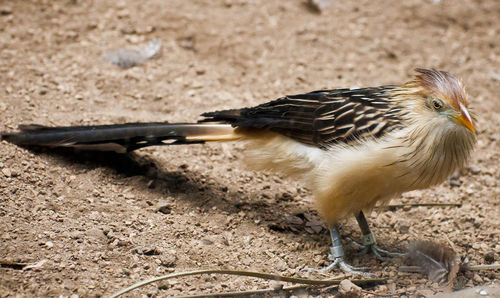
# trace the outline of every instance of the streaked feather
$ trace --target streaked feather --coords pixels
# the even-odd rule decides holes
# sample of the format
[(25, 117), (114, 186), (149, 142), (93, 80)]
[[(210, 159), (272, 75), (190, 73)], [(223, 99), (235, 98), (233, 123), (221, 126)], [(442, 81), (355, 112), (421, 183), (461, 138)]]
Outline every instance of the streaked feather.
[(393, 104), (390, 100), (391, 93), (395, 86), (384, 86), (375, 88), (320, 90), (304, 94), (287, 96), (274, 101), (251, 108), (205, 113), (206, 121), (226, 121), (237, 127), (245, 129), (263, 129), (279, 133), (297, 141), (320, 148), (325, 149), (337, 143), (348, 144), (369, 137), (379, 137), (399, 127), (400, 119), (398, 113), (401, 109)]
[(458, 256), (454, 250), (450, 247), (442, 244), (430, 241), (412, 241), (409, 245), (407, 256), (407, 260), (410, 265), (417, 266), (424, 271), (433, 282), (444, 283), (451, 283), (455, 279), (460, 267), (460, 261)]

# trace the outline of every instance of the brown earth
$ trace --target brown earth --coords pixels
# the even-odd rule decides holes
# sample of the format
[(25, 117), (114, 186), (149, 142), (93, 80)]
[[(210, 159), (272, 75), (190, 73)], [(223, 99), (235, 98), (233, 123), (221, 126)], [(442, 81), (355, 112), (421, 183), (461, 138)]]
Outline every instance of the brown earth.
[[(447, 70), (464, 79), (472, 106), (477, 115), (478, 145), (469, 167), (453, 180), (428, 190), (410, 192), (390, 203), (458, 203), (462, 207), (410, 207), (389, 209), (372, 213), (369, 219), (382, 247), (403, 250), (411, 239), (434, 240), (453, 245), (458, 254), (474, 264), (500, 262), (499, 164), (500, 132), (499, 102), (500, 46), (500, 2), (495, 0), (442, 1), (439, 5), (430, 0), (390, 1), (336, 1), (320, 15), (300, 1), (227, 0), (111, 1), (0, 1), (0, 130), (13, 130), (20, 124), (67, 125), (117, 123), (132, 121), (196, 121), (203, 111), (254, 105), (286, 95), (326, 88), (399, 84), (412, 77), (414, 67), (431, 67)], [(244, 148), (240, 143), (146, 148), (130, 156), (65, 152), (31, 151), (3, 142), (0, 146), (0, 296), (107, 296), (138, 281), (172, 272), (211, 268), (233, 268), (307, 277), (301, 268), (326, 266), (330, 242), (326, 229), (320, 229), (311, 206), (311, 194), (303, 185), (272, 174), (248, 172), (243, 165)], [(345, 240), (349, 263), (368, 265), (378, 276), (389, 278), (387, 284), (367, 286), (365, 294), (396, 295), (430, 295), (451, 290), (428, 281), (423, 274), (398, 272), (397, 265), (376, 261), (371, 255), (357, 256), (355, 248)], [(160, 296), (272, 288), (276, 283), (242, 277), (204, 276), (153, 284), (131, 294)], [(162, 56), (126, 71), (101, 60), (106, 49), (141, 46), (155, 37), (163, 41)], [(499, 270), (461, 273), (451, 287), (455, 289), (500, 282)], [(343, 224), (343, 234), (358, 240), (360, 235), (353, 218)], [(330, 296), (336, 289), (310, 289), (301, 294)], [(14, 263), (40, 263), (36, 268), (20, 270)], [(337, 270), (326, 276), (340, 275)]]

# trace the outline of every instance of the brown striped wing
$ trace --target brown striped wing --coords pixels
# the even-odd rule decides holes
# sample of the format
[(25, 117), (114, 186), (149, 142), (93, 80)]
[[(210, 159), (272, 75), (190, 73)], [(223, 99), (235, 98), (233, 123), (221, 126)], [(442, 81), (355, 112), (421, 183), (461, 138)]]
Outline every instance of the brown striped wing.
[(220, 111), (202, 114), (208, 118), (203, 121), (223, 121), (231, 123), (235, 126), (247, 128), (263, 129), (279, 133), (306, 144), (324, 148), (336, 143), (350, 143), (361, 138), (369, 136), (378, 137), (395, 128), (399, 122), (398, 116), (401, 110), (390, 101), (390, 93), (396, 86), (372, 87), (374, 88), (321, 90), (304, 94), (288, 96), (254, 107), (235, 110)]

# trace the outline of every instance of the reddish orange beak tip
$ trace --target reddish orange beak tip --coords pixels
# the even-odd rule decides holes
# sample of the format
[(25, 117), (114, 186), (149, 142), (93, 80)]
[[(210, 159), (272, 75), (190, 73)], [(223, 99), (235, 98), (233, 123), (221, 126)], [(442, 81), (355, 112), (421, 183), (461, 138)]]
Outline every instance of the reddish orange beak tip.
[(476, 133), (475, 128), (471, 120), (471, 119), (466, 116), (462, 114), (457, 118), (460, 124), (469, 130), (474, 134)]

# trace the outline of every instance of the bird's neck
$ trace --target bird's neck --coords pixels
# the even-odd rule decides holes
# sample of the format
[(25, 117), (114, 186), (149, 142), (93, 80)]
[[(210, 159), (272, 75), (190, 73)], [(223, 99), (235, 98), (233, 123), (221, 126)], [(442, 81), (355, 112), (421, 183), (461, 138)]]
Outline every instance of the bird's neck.
[(463, 168), (466, 164), (469, 158), (475, 143), (475, 136), (464, 128), (460, 127), (446, 119), (437, 119), (434, 117), (418, 123), (411, 123), (408, 128), (407, 135), (402, 137), (406, 145), (405, 152), (400, 155), (400, 160), (404, 161), (411, 188), (416, 189), (426, 188), (443, 181), (457, 170)]

